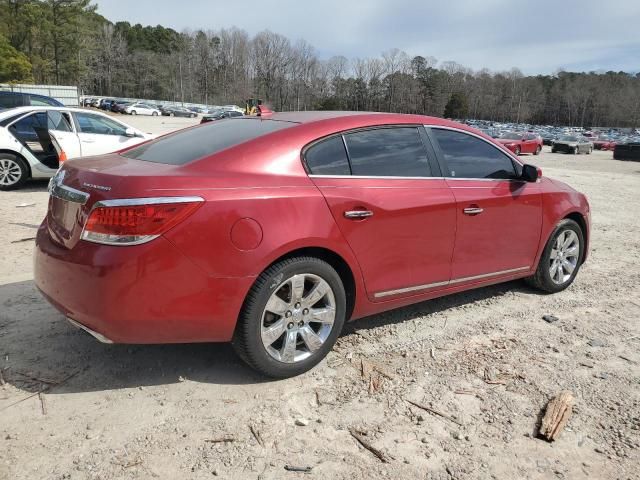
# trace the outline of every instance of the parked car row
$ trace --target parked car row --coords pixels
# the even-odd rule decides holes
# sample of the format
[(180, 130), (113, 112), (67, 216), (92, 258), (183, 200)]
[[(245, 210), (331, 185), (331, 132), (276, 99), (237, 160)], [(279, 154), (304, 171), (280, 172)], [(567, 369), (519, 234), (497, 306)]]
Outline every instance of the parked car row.
[(604, 129), (597, 130), (574, 127), (562, 127), (507, 123), (503, 123), (480, 120), (466, 120), (465, 123), (482, 131), (486, 134), (497, 139), (516, 154), (527, 153), (521, 140), (529, 135), (539, 137), (538, 144), (551, 146), (553, 152), (575, 153), (591, 153), (594, 149), (614, 151), (617, 145), (624, 144), (631, 144), (640, 142), (640, 130)]
[[(83, 106), (96, 108), (117, 113), (123, 113), (134, 114), (130, 111), (125, 111), (127, 107), (134, 105), (138, 106), (143, 105), (147, 111), (150, 108), (157, 115), (174, 116), (181, 117), (194, 118), (200, 115), (216, 114), (221, 111), (232, 111), (244, 113), (243, 109), (236, 105), (212, 106), (182, 106), (165, 102), (149, 101), (136, 101), (108, 98), (99, 98), (85, 97), (81, 103)], [(153, 113), (141, 112), (142, 108), (134, 108), (135, 114), (153, 115)]]

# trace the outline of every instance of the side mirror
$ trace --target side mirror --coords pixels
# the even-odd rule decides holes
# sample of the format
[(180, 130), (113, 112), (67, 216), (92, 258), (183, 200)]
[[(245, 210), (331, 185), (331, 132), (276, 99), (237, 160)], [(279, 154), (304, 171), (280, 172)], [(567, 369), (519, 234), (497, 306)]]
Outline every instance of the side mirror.
[(136, 136), (136, 132), (132, 127), (131, 129), (130, 127), (125, 130), (125, 136), (130, 137), (134, 137)]
[(521, 179), (527, 182), (535, 182), (542, 177), (542, 170), (538, 167), (528, 164), (524, 164), (522, 170)]

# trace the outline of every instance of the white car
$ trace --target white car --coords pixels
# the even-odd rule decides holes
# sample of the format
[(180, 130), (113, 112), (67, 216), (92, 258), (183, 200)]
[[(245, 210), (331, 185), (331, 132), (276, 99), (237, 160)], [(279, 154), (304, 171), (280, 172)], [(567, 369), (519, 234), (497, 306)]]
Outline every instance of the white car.
[(104, 154), (116, 151), (138, 144), (155, 137), (155, 135), (145, 133), (113, 118), (105, 114), (78, 108), (56, 107), (36, 107), (32, 106), (11, 109), (0, 112), (0, 190), (11, 190), (19, 187), (30, 178), (50, 179), (55, 173), (63, 160)]
[(156, 108), (142, 102), (138, 102), (131, 105), (124, 109), (125, 113), (133, 115), (145, 115), (156, 116), (160, 115), (160, 111)]

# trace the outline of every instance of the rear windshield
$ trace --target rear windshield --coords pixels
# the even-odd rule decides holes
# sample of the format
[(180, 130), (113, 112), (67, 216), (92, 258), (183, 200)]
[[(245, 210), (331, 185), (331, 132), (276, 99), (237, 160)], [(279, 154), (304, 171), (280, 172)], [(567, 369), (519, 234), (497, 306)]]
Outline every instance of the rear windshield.
[(276, 131), (294, 126), (296, 123), (283, 121), (252, 119), (227, 119), (216, 122), (205, 124), (200, 127), (184, 130), (168, 136), (144, 144), (124, 152), (123, 156), (134, 159), (174, 165), (182, 165)]

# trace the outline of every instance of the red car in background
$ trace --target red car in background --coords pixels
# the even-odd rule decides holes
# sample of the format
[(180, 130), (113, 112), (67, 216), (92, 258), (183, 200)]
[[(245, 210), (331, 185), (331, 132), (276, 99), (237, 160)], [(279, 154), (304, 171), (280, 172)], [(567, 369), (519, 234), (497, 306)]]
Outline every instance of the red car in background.
[(517, 155), (525, 153), (530, 153), (537, 155), (542, 151), (543, 141), (539, 135), (531, 133), (503, 132), (495, 139)]
[(545, 292), (558, 292), (570, 286), (588, 254), (590, 211), (586, 197), (560, 181), (542, 177), (539, 168), (523, 164), (493, 140), (464, 125), (442, 119), (413, 115), (339, 112), (302, 112), (219, 120), (170, 134), (118, 153), (65, 162), (51, 182), (48, 213), (37, 233), (34, 267), (36, 287), (74, 324), (107, 343), (232, 342), (240, 357), (258, 371), (278, 378), (303, 373), (321, 361), (334, 345), (345, 322), (444, 295), (521, 278)]
[(614, 151), (616, 144), (616, 142), (608, 137), (601, 136), (592, 139), (592, 142), (595, 150), (609, 150)]

